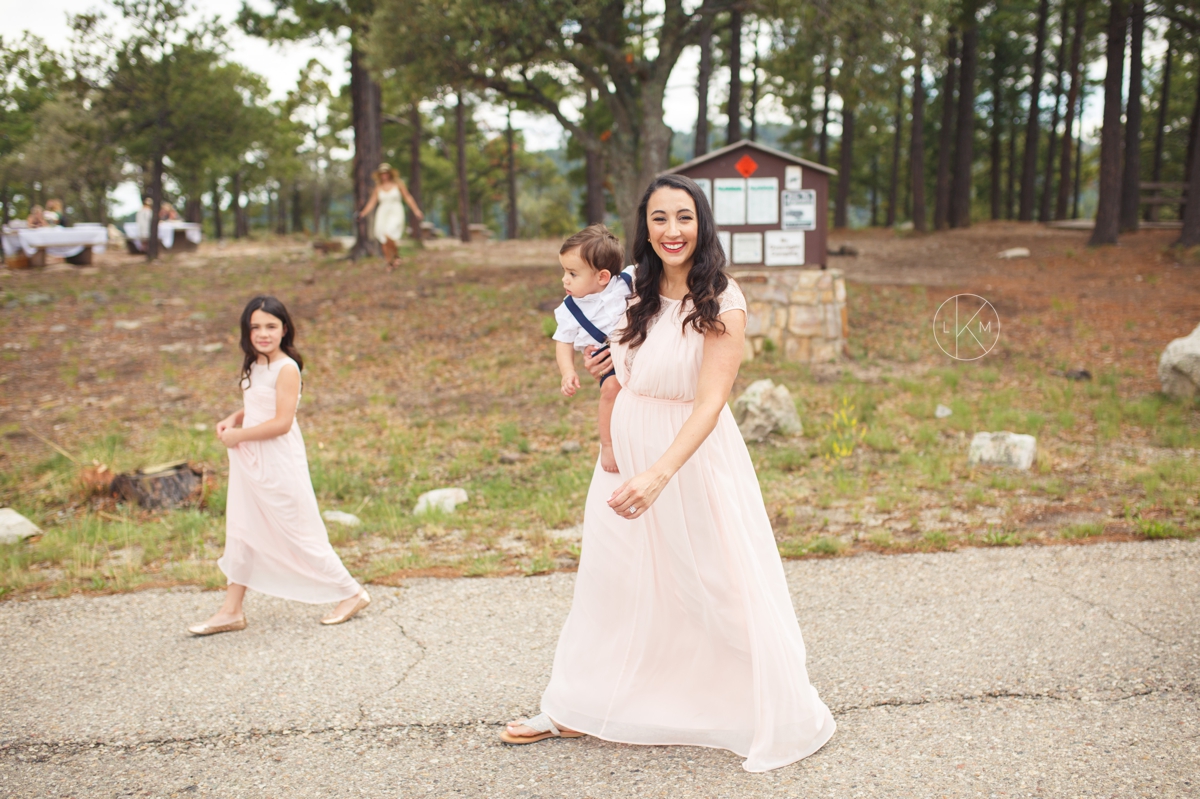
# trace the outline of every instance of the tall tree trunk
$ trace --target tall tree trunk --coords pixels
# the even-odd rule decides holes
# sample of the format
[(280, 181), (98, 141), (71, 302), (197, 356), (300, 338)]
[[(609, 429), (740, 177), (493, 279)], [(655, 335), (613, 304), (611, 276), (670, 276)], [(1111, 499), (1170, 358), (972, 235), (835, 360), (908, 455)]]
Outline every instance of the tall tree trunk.
[(509, 240), (518, 238), (517, 181), (515, 159), (516, 155), (515, 140), (515, 134), (512, 124), (512, 109), (510, 104), (508, 109), (506, 134), (507, 154), (507, 191), (508, 196), (506, 235)]
[[(353, 170), (355, 210), (361, 209), (368, 201), (374, 188), (372, 174), (382, 160), (382, 126), (380, 86), (371, 76), (366, 67), (363, 54), (352, 44), (350, 62), (350, 87), (355, 148)], [(352, 259), (379, 254), (380, 247), (370, 234), (369, 216), (361, 217), (356, 214), (356, 241), (349, 254)]]
[[(593, 142), (585, 142), (585, 180), (586, 186), (585, 209), (585, 218), (588, 225), (604, 223), (607, 209), (605, 194), (605, 166), (603, 150)], [(585, 92), (585, 115), (589, 116), (594, 102), (591, 88)], [(707, 131), (707, 117), (704, 120)], [(707, 141), (707, 132), (704, 137)]]
[(1073, 194), (1071, 219), (1079, 219), (1079, 207), (1081, 192), (1082, 158), (1082, 148), (1083, 126), (1082, 121), (1086, 96), (1081, 87), (1078, 116), (1079, 120), (1076, 139), (1074, 172), (1073, 181)]
[[(1169, 109), (1173, 46), (1172, 32), (1169, 21), (1166, 38), (1167, 47), (1164, 57), (1163, 75), (1152, 165), (1152, 182), (1161, 182), (1165, 137), (1165, 131)], [(1158, 205), (1148, 205), (1146, 211), (1145, 219), (1152, 222), (1158, 219)]]
[(11, 219), (10, 212), (10, 190), (6, 179), (0, 187), (0, 222), (7, 225)]
[(303, 224), (301, 198), (299, 183), (297, 180), (293, 180), (292, 186), (291, 211), (291, 233), (303, 233)]
[[(1200, 244), (1200, 201), (1193, 200), (1185, 205), (1182, 213), (1183, 221), (1183, 227), (1180, 237), (1176, 242), (1176, 246), (1191, 247)], [(1197, 192), (1195, 187), (1200, 186), (1200, 158), (1193, 157), (1186, 173), (1188, 196), (1194, 196)], [(1191, 147), (1193, 153), (1200, 152), (1200, 124), (1193, 124), (1190, 131)], [(1200, 81), (1198, 81), (1197, 97), (1200, 98)]]
[[(408, 188), (418, 208), (423, 208), (422, 201), (422, 166), (421, 159), (422, 127), (422, 118), (418, 103), (414, 100), (409, 112), (410, 126), (409, 159), (410, 163)], [(424, 233), (422, 227), (422, 221), (414, 216), (412, 220), (413, 237), (419, 246), (423, 246)]]
[(151, 171), (152, 175), (150, 190), (152, 215), (150, 225), (149, 238), (146, 244), (146, 260), (150, 262), (157, 260), (159, 256), (159, 220), (163, 197), (164, 156), (159, 152), (154, 158)]
[(760, 89), (759, 76), (760, 58), (758, 50), (758, 38), (759, 28), (756, 24), (754, 39), (754, 54), (752, 62), (752, 78), (749, 111), (749, 140), (757, 143), (758, 132), (757, 121), (757, 108), (759, 101), (759, 93)]
[(912, 129), (910, 144), (910, 156), (912, 212), (913, 229), (920, 232), (926, 231), (925, 164), (924, 121), (925, 103), (925, 92), (922, 75), (924, 54), (923, 43), (919, 42), (916, 48), (913, 90)]
[(315, 237), (321, 238), (322, 234), (322, 229), (321, 225), (323, 208), (323, 199), (321, 195), (321, 177), (319, 163), (314, 165), (313, 198), (313, 233)]
[(1049, 0), (1040, 0), (1038, 9), (1037, 28), (1030, 92), (1029, 109), (1025, 133), (1024, 159), (1020, 190), (1019, 221), (1032, 221), (1036, 196), (1036, 185), (1040, 104), (1044, 64), (1044, 54), (1049, 8)]
[(943, 230), (948, 227), (950, 198), (950, 176), (951, 160), (955, 137), (954, 133), (956, 108), (955, 93), (957, 82), (957, 73), (958, 41), (956, 29), (951, 25), (947, 46), (947, 69), (941, 94), (942, 114), (939, 136), (937, 170), (936, 174), (934, 224), (936, 230)]
[(241, 180), (240, 171), (235, 171), (232, 178), (231, 203), (231, 207), (233, 212), (234, 234), (234, 239), (239, 239), (244, 235), (243, 228), (241, 198)]
[(879, 158), (877, 153), (872, 155), (871, 166), (870, 210), (870, 227), (878, 227), (878, 215), (879, 203), (878, 199), (879, 191), (878, 183), (879, 173)]
[(217, 180), (214, 176), (212, 180), (212, 209), (214, 224), (214, 232), (216, 239), (220, 240), (223, 238), (222, 213), (221, 202), (220, 204), (221, 194)]
[(973, 191), (973, 181), (972, 168), (973, 164), (975, 84), (978, 48), (978, 26), (974, 18), (967, 20), (967, 26), (963, 33), (959, 96), (958, 101), (954, 175), (950, 211), (950, 223), (952, 227), (969, 227), (971, 223), (971, 207)]
[(1059, 169), (1059, 180), (1055, 212), (1055, 218), (1064, 219), (1067, 215), (1067, 206), (1071, 191), (1072, 143), (1077, 105), (1081, 95), (1082, 48), (1086, 8), (1086, 0), (1074, 0), (1074, 15), (1069, 72), (1071, 81), (1066, 103), (1066, 118), (1064, 123), (1063, 144)]
[[(1016, 177), (1018, 160), (1017, 156), (1018, 128), (1018, 122), (1015, 113), (1010, 113), (1008, 122), (1008, 159), (1004, 206), (1005, 211), (1004, 218), (1010, 220), (1015, 217), (1016, 183)], [(1018, 99), (1015, 94), (1010, 98), (1015, 106)]]
[(832, 52), (827, 52), (823, 73), (823, 102), (821, 116), (821, 129), (818, 141), (818, 162), (823, 165), (828, 165), (828, 129), (830, 105), (830, 99), (833, 92), (832, 63)]
[[(700, 157), (708, 152), (709, 126), (708, 111), (709, 86), (713, 69), (713, 37), (711, 17), (705, 14), (702, 19), (699, 36), (700, 58), (697, 85), (698, 108), (693, 153), (694, 157)], [(588, 89), (589, 99), (591, 90)]]
[(902, 80), (897, 80), (897, 86), (896, 107), (894, 121), (894, 131), (888, 197), (888, 205), (886, 215), (885, 225), (890, 228), (896, 225), (900, 166), (902, 131), (904, 115), (904, 84)]
[(469, 217), (469, 200), (465, 150), (466, 144), (465, 111), (461, 89), (457, 94), (455, 113), (457, 160), (458, 213), (461, 242), (470, 242)]
[(1003, 68), (999, 60), (998, 48), (993, 54), (992, 79), (992, 111), (990, 123), (990, 211), (992, 220), (1002, 219), (1003, 205), (1003, 194), (1002, 190), (1003, 168), (1002, 127), (1003, 123), (1002, 110), (1002, 90)]
[(741, 127), (741, 68), (742, 64), (741, 53), (741, 47), (743, 20), (743, 12), (735, 7), (730, 13), (730, 35), (731, 39), (729, 56), (730, 62), (730, 81), (729, 86), (727, 144), (735, 143), (743, 138)]
[(1110, 13), (1107, 27), (1105, 91), (1100, 154), (1098, 203), (1094, 229), (1089, 244), (1094, 245), (1117, 244), (1120, 222), (1122, 167), (1122, 127), (1121, 123), (1124, 56), (1127, 21), (1127, 8), (1123, 0), (1110, 0)]
[(835, 209), (834, 228), (845, 228), (848, 224), (848, 209), (849, 195), (853, 164), (853, 149), (855, 112), (853, 107), (846, 107), (849, 102), (849, 97), (843, 97), (842, 126), (840, 165), (835, 203)]
[[(1060, 41), (1055, 63), (1055, 83), (1054, 100), (1043, 179), (1043, 184), (1039, 209), (1038, 221), (1047, 222), (1055, 218), (1051, 215), (1054, 193), (1054, 179), (1058, 142), (1058, 129), (1064, 81), (1066, 72), (1067, 42), (1070, 30), (1070, 9), (1068, 3), (1063, 0)], [(1062, 139), (1069, 139), (1069, 132), (1065, 132)]]
[(1124, 172), (1122, 180), (1120, 224), (1121, 231), (1137, 231), (1139, 224), (1141, 165), (1141, 140), (1143, 73), (1143, 43), (1145, 16), (1144, 0), (1134, 0), (1131, 10), (1130, 71), (1126, 118)]

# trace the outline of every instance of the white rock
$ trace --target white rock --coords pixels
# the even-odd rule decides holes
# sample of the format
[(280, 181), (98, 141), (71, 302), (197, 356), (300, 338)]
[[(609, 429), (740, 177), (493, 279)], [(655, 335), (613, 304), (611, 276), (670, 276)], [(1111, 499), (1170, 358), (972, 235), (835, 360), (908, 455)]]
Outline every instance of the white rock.
[(1187, 336), (1171, 341), (1164, 350), (1160, 358), (1158, 369), (1158, 376), (1164, 393), (1181, 398), (1191, 398), (1200, 394), (1200, 325)]
[(115, 328), (121, 330), (136, 330), (140, 328), (142, 324), (139, 320), (117, 320), (113, 323)]
[(1024, 247), (1017, 247), (1003, 250), (997, 254), (997, 258), (1002, 259), (1026, 258), (1031, 256), (1030, 249)]
[(12, 508), (0, 508), (0, 544), (8, 544), (17, 543), (31, 536), (36, 535), (42, 532), (35, 524)]
[(219, 343), (211, 343), (200, 346), (203, 353), (211, 353), (219, 351), (223, 348), (223, 344)]
[(781, 384), (777, 386), (769, 378), (752, 383), (733, 404), (732, 412), (745, 441), (763, 441), (771, 432), (779, 432), (786, 435), (801, 434), (803, 429), (794, 403), (786, 386)]
[(577, 441), (570, 440), (562, 442), (560, 446), (560, 451), (565, 454), (577, 452), (581, 451), (581, 444)]
[(935, 410), (935, 415), (937, 419), (946, 418), (952, 415), (952, 410), (948, 407), (938, 403)]
[(327, 510), (322, 513), (322, 518), (326, 521), (351, 527), (359, 525), (361, 521), (358, 517), (352, 514), (341, 511), (333, 510)]
[(452, 513), (457, 505), (468, 502), (468, 495), (465, 489), (459, 488), (444, 488), (426, 492), (419, 497), (413, 513), (417, 515), (435, 510), (439, 510), (446, 513)]
[(971, 441), (968, 460), (970, 465), (1003, 466), (1027, 471), (1033, 464), (1036, 454), (1036, 439), (1033, 435), (1017, 434), (1004, 431), (995, 433), (981, 432), (976, 434)]

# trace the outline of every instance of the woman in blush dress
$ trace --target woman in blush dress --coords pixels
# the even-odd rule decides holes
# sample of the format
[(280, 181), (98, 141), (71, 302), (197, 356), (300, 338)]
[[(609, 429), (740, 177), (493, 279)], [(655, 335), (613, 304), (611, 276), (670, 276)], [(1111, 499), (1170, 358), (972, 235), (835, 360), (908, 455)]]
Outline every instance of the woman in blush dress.
[[(727, 749), (745, 758), (744, 769), (757, 772), (783, 767), (817, 751), (835, 733), (834, 719), (807, 678), (805, 649), (752, 461), (727, 404), (742, 358), (746, 318), (744, 297), (727, 275), (712, 213), (698, 185), (683, 176), (665, 175), (652, 182), (640, 204), (634, 252), (637, 263), (635, 295), (611, 347), (611, 360), (621, 387), (612, 415), (612, 437), (619, 474), (596, 468), (586, 502), (582, 552), (571, 610), (562, 631), (539, 716), (509, 724), (500, 737), (510, 745), (585, 734), (616, 742), (651, 745), (696, 745)], [(593, 373), (608, 369), (606, 359), (588, 365)]]

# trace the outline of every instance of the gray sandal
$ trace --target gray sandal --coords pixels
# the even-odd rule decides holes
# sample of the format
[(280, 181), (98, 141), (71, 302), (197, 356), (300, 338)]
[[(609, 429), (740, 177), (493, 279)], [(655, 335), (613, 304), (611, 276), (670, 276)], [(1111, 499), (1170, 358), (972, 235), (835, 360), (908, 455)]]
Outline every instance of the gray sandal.
[(560, 731), (547, 714), (542, 713), (531, 719), (524, 719), (517, 722), (518, 725), (522, 725), (534, 730), (537, 734), (529, 736), (515, 736), (510, 734), (507, 729), (500, 732), (501, 741), (510, 745), (523, 745), (535, 743), (550, 737), (573, 738), (583, 737), (584, 733)]

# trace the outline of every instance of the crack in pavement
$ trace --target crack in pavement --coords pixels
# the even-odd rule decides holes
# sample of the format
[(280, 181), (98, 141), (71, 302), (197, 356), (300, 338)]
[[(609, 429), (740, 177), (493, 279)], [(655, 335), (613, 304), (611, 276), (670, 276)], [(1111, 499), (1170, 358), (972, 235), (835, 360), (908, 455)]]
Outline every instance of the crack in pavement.
[[(367, 702), (375, 702), (398, 688), (405, 683), (415, 667), (425, 659), (428, 653), (423, 642), (409, 635), (403, 624), (398, 618), (384, 616), (390, 621), (394, 623), (405, 640), (412, 642), (417, 648), (420, 654), (406, 668), (394, 684), (359, 703), (359, 719), (365, 721), (367, 717)], [(397, 597), (392, 595), (393, 607), (401, 605)]]
[(1117, 617), (1110, 608), (1104, 605), (1081, 596), (1059, 584), (1041, 579), (1030, 573), (1027, 578), (1033, 583), (1055, 589), (1067, 596), (1083, 604), (1103, 612), (1110, 620), (1127, 626), (1146, 637), (1165, 646), (1172, 647), (1179, 646), (1178, 642), (1167, 641), (1143, 629), (1133, 622)]
[[(56, 755), (76, 755), (90, 751), (131, 753), (176, 747), (192, 747), (198, 749), (215, 749), (214, 743), (220, 743), (223, 747), (277, 740), (317, 738), (334, 735), (339, 737), (390, 734), (389, 739), (394, 739), (397, 733), (420, 732), (430, 737), (440, 734), (453, 735), (456, 731), (498, 729), (508, 722), (479, 719), (472, 721), (425, 723), (417, 722), (346, 727), (337, 725), (313, 729), (254, 730), (185, 737), (147, 739), (131, 743), (94, 741), (0, 742), (0, 759), (16, 759), (22, 762), (42, 762)], [(1196, 686), (1189, 684), (1180, 687), (1148, 689), (1130, 692), (1120, 696), (1100, 699), (1088, 699), (1051, 693), (1030, 693), (998, 690), (969, 695), (907, 699), (887, 699), (860, 705), (839, 706), (831, 709), (836, 716), (883, 707), (913, 707), (927, 705), (978, 702), (993, 699), (1014, 699), (1034, 702), (1041, 701), (1073, 702), (1081, 704), (1114, 704), (1152, 695), (1197, 694)]]

